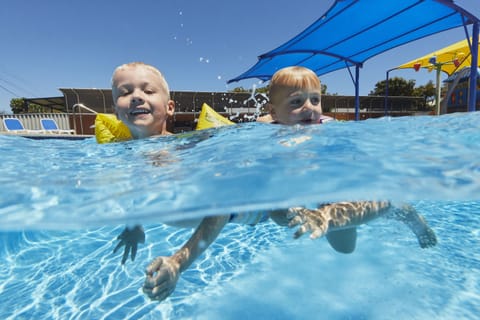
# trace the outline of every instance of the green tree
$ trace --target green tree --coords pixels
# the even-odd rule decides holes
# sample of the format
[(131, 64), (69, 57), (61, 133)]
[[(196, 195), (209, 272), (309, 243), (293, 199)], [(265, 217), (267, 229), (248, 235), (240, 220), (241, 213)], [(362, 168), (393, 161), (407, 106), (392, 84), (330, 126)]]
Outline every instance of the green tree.
[(10, 107), (12, 111), (14, 114), (27, 113), (41, 113), (48, 112), (46, 107), (37, 104), (29, 103), (26, 107), (24, 98), (12, 98), (10, 102)]
[(256, 93), (263, 93), (267, 94), (269, 89), (269, 86), (263, 86), (265, 87), (256, 88)]
[(31, 113), (43, 113), (48, 112), (48, 109), (46, 107), (36, 104), (30, 103), (28, 106), (28, 112)]
[(327, 85), (325, 84), (321, 84), (321, 91), (322, 95), (327, 94)]
[(246, 93), (251, 92), (251, 91), (240, 86), (241, 87), (236, 87), (230, 90), (229, 91), (229, 92), (240, 93)]
[[(399, 77), (395, 77), (388, 80), (388, 96), (413, 96), (415, 85), (415, 80), (407, 80), (403, 78)], [(369, 93), (369, 95), (386, 95), (386, 82), (387, 81), (383, 80), (376, 83), (374, 90)]]
[(415, 88), (414, 91), (413, 95), (415, 96), (424, 97), (424, 98), (426, 102), (433, 101), (435, 100), (436, 92), (436, 88), (432, 81), (431, 80), (426, 84)]
[[(246, 89), (242, 87), (236, 87), (231, 90), (230, 91), (230, 92), (234, 92), (239, 93), (237, 92), (243, 93), (241, 92), (250, 93), (252, 92), (252, 89)], [(268, 93), (269, 88), (268, 84), (267, 86), (256, 88), (255, 91), (257, 93)], [(327, 92), (327, 85), (323, 84), (321, 84), (321, 90), (322, 94), (326, 94)]]
[[(246, 88), (239, 86), (241, 87), (236, 87), (231, 90), (229, 90), (229, 92), (240, 93), (251, 93), (253, 89), (244, 89)], [(255, 88), (255, 92), (258, 93), (268, 93), (268, 86), (264, 86), (264, 87)]]
[(22, 98), (12, 98), (10, 102), (10, 106), (11, 110), (14, 114), (25, 113), (24, 99)]

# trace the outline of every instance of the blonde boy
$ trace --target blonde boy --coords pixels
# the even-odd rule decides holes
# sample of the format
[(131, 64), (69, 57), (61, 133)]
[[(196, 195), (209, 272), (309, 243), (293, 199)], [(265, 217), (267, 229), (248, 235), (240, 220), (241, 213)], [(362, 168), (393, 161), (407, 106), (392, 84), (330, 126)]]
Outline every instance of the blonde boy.
[(332, 118), (322, 114), (321, 97), (321, 84), (317, 75), (309, 69), (298, 66), (294, 66), (281, 69), (274, 74), (269, 85), (269, 104), (266, 106), (270, 114), (259, 119), (262, 122), (270, 122), (288, 125), (301, 124), (318, 124), (333, 120)]
[[(289, 218), (292, 211), (297, 213), (288, 223), (290, 227), (300, 225), (294, 236), (298, 237), (307, 232), (311, 232), (311, 238), (316, 238), (325, 235), (330, 245), (337, 251), (343, 253), (350, 253), (355, 250), (357, 234), (356, 226), (388, 213), (394, 218), (406, 224), (416, 236), (419, 243), (422, 248), (433, 246), (437, 243), (435, 233), (428, 226), (423, 217), (419, 215), (412, 206), (404, 204), (399, 208), (395, 208), (389, 201), (357, 201), (320, 204), (317, 209), (309, 209), (301, 207), (289, 209)], [(288, 125), (303, 124), (320, 124), (333, 120), (333, 118), (323, 115), (321, 103), (321, 84), (317, 75), (310, 69), (299, 66), (292, 66), (278, 70), (272, 77), (269, 87), (269, 103), (267, 107), (270, 113), (257, 121)], [(296, 143), (307, 141), (309, 137), (305, 137)], [(292, 144), (284, 144), (288, 147)]]
[(167, 82), (159, 70), (152, 66), (141, 62), (134, 62), (119, 66), (115, 70), (112, 77), (112, 94), (115, 107), (115, 111), (118, 117), (123, 123), (127, 125), (134, 139), (138, 139), (158, 135), (172, 134), (166, 130), (168, 117), (174, 116), (175, 105), (174, 101), (170, 99), (170, 94)]

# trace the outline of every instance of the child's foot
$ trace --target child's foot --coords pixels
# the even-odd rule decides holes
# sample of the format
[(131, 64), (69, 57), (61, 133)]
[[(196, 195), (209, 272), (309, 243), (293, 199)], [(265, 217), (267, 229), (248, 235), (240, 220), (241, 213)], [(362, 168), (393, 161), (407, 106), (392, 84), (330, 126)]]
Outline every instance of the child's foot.
[(435, 232), (428, 226), (425, 220), (422, 216), (418, 216), (420, 221), (421, 221), (419, 227), (418, 225), (418, 230), (413, 230), (415, 234), (417, 237), (419, 244), (421, 248), (426, 248), (435, 246), (437, 244), (437, 240)]
[(435, 233), (428, 225), (425, 219), (420, 215), (417, 212), (411, 205), (405, 205), (395, 211), (396, 218), (406, 224), (412, 231), (416, 236), (418, 241), (421, 248), (426, 248), (435, 246), (437, 243), (437, 239)]

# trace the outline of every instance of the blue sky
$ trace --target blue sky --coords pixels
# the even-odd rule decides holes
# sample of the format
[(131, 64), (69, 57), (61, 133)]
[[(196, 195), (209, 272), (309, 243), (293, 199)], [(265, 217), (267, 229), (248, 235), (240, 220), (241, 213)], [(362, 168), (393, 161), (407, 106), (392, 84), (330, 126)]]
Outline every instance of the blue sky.
[[(223, 0), (167, 0), (163, 1), (147, 0), (128, 1), (66, 0), (3, 0), (0, 16), (0, 111), (10, 112), (9, 101), (15, 97), (44, 97), (61, 96), (60, 88), (109, 88), (112, 70), (119, 64), (134, 61), (142, 61), (155, 65), (164, 73), (172, 90), (203, 91), (224, 91), (239, 86), (250, 88), (258, 80), (247, 80), (227, 85), (226, 81), (242, 73), (257, 61), (257, 56), (274, 48), (291, 38), (312, 23), (331, 6), (333, 0), (268, 1), (262, 0), (227, 1)], [(463, 28), (449, 31), (397, 48), (368, 60), (360, 72), (360, 93), (366, 96), (374, 87), (375, 83), (385, 78), (385, 72), (389, 69), (463, 39), (465, 35)], [(349, 95), (354, 95), (354, 88), (347, 70), (342, 70), (322, 76), (322, 82), (328, 86), (328, 92)], [(391, 76), (398, 76), (416, 80), (417, 85), (425, 84), (430, 80), (435, 81), (435, 75), (426, 71), (405, 70), (392, 72)], [(459, 0), (455, 3), (480, 18), (480, 0)]]

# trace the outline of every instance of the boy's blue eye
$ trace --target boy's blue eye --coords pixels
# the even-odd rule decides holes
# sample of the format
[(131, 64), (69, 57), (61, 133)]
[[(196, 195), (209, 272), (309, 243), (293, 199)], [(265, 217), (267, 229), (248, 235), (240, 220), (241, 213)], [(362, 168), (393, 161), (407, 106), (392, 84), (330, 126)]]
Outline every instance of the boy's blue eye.
[(305, 101), (305, 99), (297, 98), (295, 99), (290, 101), (290, 104), (294, 107), (299, 107), (303, 105)]
[(311, 104), (315, 106), (319, 105), (321, 100), (320, 96), (316, 94), (314, 94), (310, 96), (302, 96), (294, 98), (291, 100), (290, 101), (290, 106), (294, 108), (298, 108), (304, 105), (307, 99), (309, 99)]
[(310, 98), (310, 101), (312, 105), (319, 105), (320, 103), (320, 97), (318, 96), (314, 96)]

